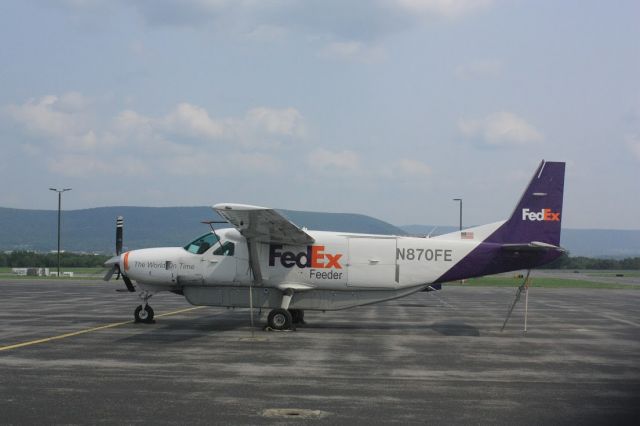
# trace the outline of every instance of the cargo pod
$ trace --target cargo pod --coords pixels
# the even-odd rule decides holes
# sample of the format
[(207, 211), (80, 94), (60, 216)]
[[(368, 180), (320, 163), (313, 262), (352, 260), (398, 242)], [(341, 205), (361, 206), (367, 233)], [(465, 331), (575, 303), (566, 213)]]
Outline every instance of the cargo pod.
[(380, 289), (395, 289), (398, 285), (396, 277), (396, 249), (397, 241), (396, 237), (374, 236), (368, 237), (348, 237), (349, 250), (348, 287), (364, 287)]

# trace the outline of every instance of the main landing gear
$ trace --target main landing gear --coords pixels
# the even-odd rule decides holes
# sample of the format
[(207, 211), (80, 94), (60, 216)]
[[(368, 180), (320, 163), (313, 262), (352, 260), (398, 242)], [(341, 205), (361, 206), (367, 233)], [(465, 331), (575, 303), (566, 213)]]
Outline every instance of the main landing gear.
[(268, 314), (268, 327), (274, 330), (291, 330), (293, 325), (304, 324), (304, 311), (299, 309), (289, 309), (289, 306), (294, 293), (294, 289), (290, 288), (283, 291), (281, 306), (280, 308), (274, 309)]
[(271, 311), (268, 316), (268, 325), (271, 329), (278, 330), (288, 330), (292, 329), (292, 326), (300, 324), (305, 324), (304, 317), (304, 311), (299, 309), (288, 309), (278, 308)]
[(146, 302), (151, 298), (153, 294), (145, 290), (141, 292), (140, 291), (139, 296), (143, 303), (137, 307), (134, 312), (135, 323), (148, 323), (146, 324), (154, 323), (154, 312), (150, 305)]

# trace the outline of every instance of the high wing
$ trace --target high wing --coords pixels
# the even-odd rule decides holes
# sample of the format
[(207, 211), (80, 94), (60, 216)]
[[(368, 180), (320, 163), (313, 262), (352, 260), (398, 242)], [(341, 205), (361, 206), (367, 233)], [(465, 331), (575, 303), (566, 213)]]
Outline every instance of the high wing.
[(221, 216), (234, 226), (248, 240), (263, 243), (272, 243), (292, 245), (308, 245), (314, 243), (314, 238), (273, 209), (255, 206), (239, 204), (229, 204), (224, 203), (214, 205), (213, 209), (217, 211)]
[[(259, 286), (262, 282), (262, 274), (258, 258), (257, 243), (273, 243), (293, 245), (304, 245), (313, 244), (315, 240), (303, 230), (272, 209), (256, 206), (237, 204), (227, 204), (223, 203), (214, 205), (213, 209), (235, 227), (247, 240), (250, 267), (253, 275), (253, 283)], [(286, 302), (283, 301), (284, 309), (287, 309), (292, 293), (286, 295)]]

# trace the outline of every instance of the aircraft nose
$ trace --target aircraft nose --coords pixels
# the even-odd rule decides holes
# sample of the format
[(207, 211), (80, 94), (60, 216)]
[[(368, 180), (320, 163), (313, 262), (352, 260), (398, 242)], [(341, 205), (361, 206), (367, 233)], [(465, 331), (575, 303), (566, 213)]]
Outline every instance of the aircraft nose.
[(133, 252), (134, 251), (128, 251), (126, 252), (121, 254), (120, 257), (119, 264), (120, 268), (125, 274), (129, 272), (130, 266), (130, 257)]

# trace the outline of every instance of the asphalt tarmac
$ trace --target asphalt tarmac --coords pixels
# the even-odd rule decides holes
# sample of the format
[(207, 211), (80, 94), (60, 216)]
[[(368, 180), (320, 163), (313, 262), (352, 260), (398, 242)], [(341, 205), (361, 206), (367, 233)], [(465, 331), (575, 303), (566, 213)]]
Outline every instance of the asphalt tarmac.
[(206, 307), (194, 309), (179, 295), (159, 294), (150, 299), (158, 320), (152, 325), (130, 323), (137, 300), (136, 294), (114, 292), (115, 284), (92, 281), (0, 281), (0, 424), (259, 424), (263, 423), (290, 424), (640, 424), (640, 290), (530, 289), (528, 333), (522, 333), (524, 302), (518, 305), (504, 333), (499, 331), (515, 289), (448, 287), (437, 293), (421, 293), (391, 302), (337, 312), (306, 312), (307, 324), (292, 332), (264, 332), (257, 326), (252, 338), (248, 311)]

